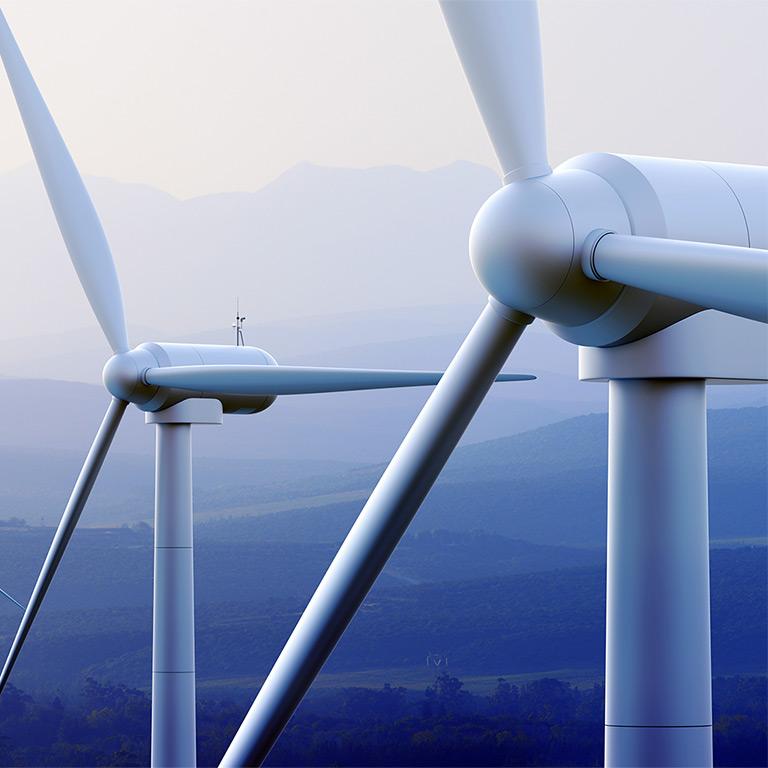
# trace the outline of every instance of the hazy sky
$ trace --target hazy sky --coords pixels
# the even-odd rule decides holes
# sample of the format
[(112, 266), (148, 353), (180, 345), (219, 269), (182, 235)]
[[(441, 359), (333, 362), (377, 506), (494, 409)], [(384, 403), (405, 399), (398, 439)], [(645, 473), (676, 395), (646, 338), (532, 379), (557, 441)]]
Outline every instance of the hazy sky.
[[(256, 191), (298, 163), (357, 168), (396, 164), (424, 171), (463, 159), (497, 167), (435, 0), (72, 0), (0, 0), (10, 25), (80, 170), (85, 174), (152, 185), (181, 198), (226, 191)], [(540, 4), (550, 157), (553, 166), (582, 152), (603, 151), (768, 165), (768, 0), (543, 0)], [(49, 333), (53, 324), (61, 331), (94, 327), (92, 316), (63, 252), (25, 257), (6, 242), (0, 301), (0, 340)], [(0, 175), (33, 160), (7, 80), (0, 69)], [(135, 322), (153, 300), (136, 288), (125, 264), (121, 274), (130, 320)], [(5, 214), (40, 231), (53, 227), (53, 217), (32, 222), (33, 206), (15, 198), (6, 202)], [(190, 315), (191, 299), (184, 291), (163, 294), (163, 317), (182, 318)], [(227, 284), (209, 298), (229, 307), (238, 292), (251, 315), (255, 293), (248, 286)], [(424, 305), (448, 302), (429, 283), (422, 292)], [(212, 323), (195, 313), (183, 332), (206, 330)], [(305, 316), (309, 310), (299, 301), (281, 308), (286, 317)], [(215, 316), (227, 328), (231, 319), (228, 308)], [(27, 312), (30, 298), (47, 313)], [(297, 291), (270, 285), (277, 297)], [(366, 286), (348, 285), (350, 296)], [(337, 272), (328, 279), (353, 281)], [(171, 242), (166, 247), (184, 249), (183, 243)], [(140, 286), (161, 287), (142, 279)]]
[[(211, 192), (257, 189), (300, 161), (347, 167), (398, 164), (426, 170), (461, 158), (496, 166), (434, 0), (245, 0), (150, 0), (7, 0), (1, 6), (82, 173), (154, 185), (183, 198)], [(598, 150), (764, 164), (768, 157), (768, 3), (763, 0), (542, 0), (541, 9), (551, 164), (582, 152)], [(0, 78), (0, 174), (32, 158), (5, 77)]]

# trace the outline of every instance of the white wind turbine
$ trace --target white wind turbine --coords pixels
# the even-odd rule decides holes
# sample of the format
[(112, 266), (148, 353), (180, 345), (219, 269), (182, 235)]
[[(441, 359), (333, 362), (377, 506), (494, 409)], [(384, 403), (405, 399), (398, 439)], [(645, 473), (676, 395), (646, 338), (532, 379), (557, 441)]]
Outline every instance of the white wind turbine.
[(580, 379), (609, 382), (609, 466), (605, 766), (711, 766), (712, 734), (705, 384), (768, 381), (768, 172), (765, 168), (594, 153), (580, 156), (551, 171), (547, 156), (540, 44), (536, 1), (440, 0), (443, 14), (503, 174), (503, 187), (479, 210), (470, 235), (470, 253), (476, 274), (492, 298), (390, 463), (302, 616), (223, 759), (222, 766), (257, 765), (265, 757), (375, 581), (526, 325), (539, 316), (555, 334), (580, 346)]
[[(25, 612), (0, 675), (0, 693), (5, 686), (75, 528), (127, 406), (132, 403), (146, 412), (147, 423), (157, 424), (153, 621), (152, 766), (193, 766), (196, 762), (192, 488), (191, 465), (191, 424), (221, 424), (223, 413), (250, 414), (264, 410), (280, 395), (315, 393), (432, 385), (441, 380), (441, 372), (350, 369), (279, 366), (269, 354), (257, 348), (243, 346), (239, 312), (237, 346), (146, 343), (130, 351), (119, 281), (109, 246), (88, 193), (3, 16), (0, 11), (0, 52), (58, 225), (86, 296), (114, 353), (104, 369), (103, 379), (113, 398), (82, 469), (26, 608), (3, 592)], [(498, 381), (531, 380), (530, 375), (500, 374)]]
[[(450, 32), (504, 175), (504, 186), (481, 208), (469, 238), (473, 266), (492, 298), (390, 464), (326, 574), (223, 759), (223, 765), (254, 765), (263, 760), (370, 589), (525, 327), (536, 315), (561, 337), (580, 346), (580, 378), (610, 381), (606, 707), (606, 765), (703, 766), (712, 765), (705, 408), (705, 383), (768, 380), (768, 355), (764, 325), (768, 319), (768, 175), (762, 168), (601, 154), (582, 155), (551, 171), (547, 158), (538, 20), (534, 1), (494, 2), (455, 0), (441, 4)], [(229, 370), (199, 367), (194, 374), (187, 368), (155, 368), (145, 384), (177, 387), (195, 374), (231, 382)], [(124, 406), (115, 400), (82, 474), (93, 478)], [(109, 363), (105, 378), (120, 396), (152, 398), (120, 362)], [(128, 354), (123, 334), (117, 334), (116, 360), (144, 368), (145, 354), (167, 352), (170, 366), (187, 363), (170, 344)], [(94, 267), (95, 289), (80, 275), (103, 327), (111, 328), (91, 294), (118, 296), (115, 278)], [(185, 397), (174, 388), (157, 408)]]

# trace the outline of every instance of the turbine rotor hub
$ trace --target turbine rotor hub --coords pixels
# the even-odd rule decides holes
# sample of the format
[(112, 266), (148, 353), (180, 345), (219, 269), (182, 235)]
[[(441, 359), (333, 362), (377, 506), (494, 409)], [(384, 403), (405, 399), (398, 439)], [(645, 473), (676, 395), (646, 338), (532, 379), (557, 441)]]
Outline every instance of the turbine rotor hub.
[(491, 197), (478, 212), (471, 229), (469, 246), (472, 265), (479, 280), (493, 297), (506, 306), (534, 315), (555, 296), (565, 281), (572, 265), (574, 250), (573, 229), (568, 212), (562, 201), (551, 188), (535, 179), (505, 185)]
[(102, 376), (103, 382), (108, 391), (116, 398), (132, 403), (140, 407), (152, 400), (159, 388), (150, 386), (144, 381), (143, 374), (147, 369), (158, 366), (157, 359), (146, 350), (138, 347), (128, 352), (115, 354), (108, 361), (103, 370)]

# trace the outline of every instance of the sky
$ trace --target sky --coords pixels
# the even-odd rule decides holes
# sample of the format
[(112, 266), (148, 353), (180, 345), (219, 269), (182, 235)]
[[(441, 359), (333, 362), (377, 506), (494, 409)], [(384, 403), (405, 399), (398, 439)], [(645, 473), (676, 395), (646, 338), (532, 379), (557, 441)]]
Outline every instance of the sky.
[[(301, 162), (344, 169), (395, 165), (425, 171), (465, 160), (498, 170), (436, 0), (5, 0), (1, 6), (79, 169), (85, 175), (155, 187), (181, 199), (226, 192), (256, 192)], [(767, 165), (768, 149), (768, 0), (541, 0), (540, 7), (550, 164), (555, 165), (583, 152), (599, 151)], [(0, 340), (94, 327), (92, 317), (63, 253), (46, 262), (16, 254), (10, 242), (0, 292)], [(32, 162), (32, 155), (7, 81), (0, 72), (0, 176)], [(5, 215), (43, 231), (54, 219), (31, 223), (33, 206), (13, 198)], [(149, 299), (132, 290), (126, 268), (121, 271), (130, 320), (142, 316)], [(191, 305), (179, 291), (163, 294), (163, 317), (185, 318)], [(185, 334), (208, 330), (211, 322), (184, 323)], [(283, 313), (297, 318), (309, 313), (298, 300)], [(228, 307), (237, 289), (227, 285), (219, 300)], [(31, 296), (47, 313), (27, 312)], [(423, 305), (445, 303), (424, 291)], [(39, 277), (44, 262), (49, 273), (47, 286)], [(229, 308), (221, 320), (229, 327)]]
[[(224, 191), (256, 191), (299, 162), (355, 168), (392, 164), (425, 170), (463, 159), (497, 168), (437, 6), (433, 0), (143, 0), (5, 0), (2, 9), (82, 173), (151, 185), (183, 198)], [(595, 150), (757, 164), (768, 163), (768, 3), (764, 0), (542, 0), (540, 7), (551, 165), (583, 152)], [(0, 174), (30, 161), (31, 155), (5, 78), (0, 81)]]

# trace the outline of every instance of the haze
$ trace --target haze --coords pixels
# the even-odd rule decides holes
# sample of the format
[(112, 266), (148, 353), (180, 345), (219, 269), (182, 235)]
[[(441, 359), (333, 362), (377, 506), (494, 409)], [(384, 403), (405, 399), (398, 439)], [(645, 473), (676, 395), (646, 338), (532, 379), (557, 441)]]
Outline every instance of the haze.
[[(279, 1), (271, 2), (208, 1), (107, 3), (97, 0), (42, 2), (8, 0), (2, 8), (82, 173), (130, 183), (150, 185), (183, 199), (215, 193), (258, 190), (301, 162), (349, 169), (399, 164), (422, 172), (462, 160), (497, 168), (435, 1)], [(551, 164), (583, 152), (597, 150), (757, 164), (768, 163), (768, 45), (768, 4), (755, 1), (680, 2), (543, 0), (541, 10)], [(36, 284), (36, 276), (61, 254), (39, 253), (27, 261), (5, 252), (5, 290), (0, 339), (86, 326), (92, 322), (75, 283)], [(0, 80), (0, 175), (31, 162), (31, 153), (4, 76)], [(8, 201), (7, 216), (25, 217), (26, 199)], [(170, 317), (185, 299), (169, 291), (164, 298)], [(428, 295), (427, 283), (421, 305), (446, 303), (441, 295)], [(302, 315), (301, 306), (286, 308), (286, 315)], [(221, 301), (231, 302), (238, 290), (233, 287)], [(298, 227), (305, 212), (297, 205), (295, 220)], [(381, 226), (396, 226), (382, 211)], [(50, 227), (51, 218), (28, 226)]]

